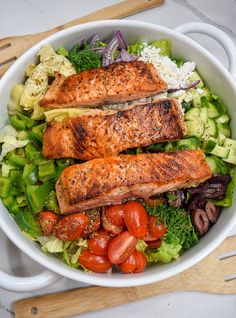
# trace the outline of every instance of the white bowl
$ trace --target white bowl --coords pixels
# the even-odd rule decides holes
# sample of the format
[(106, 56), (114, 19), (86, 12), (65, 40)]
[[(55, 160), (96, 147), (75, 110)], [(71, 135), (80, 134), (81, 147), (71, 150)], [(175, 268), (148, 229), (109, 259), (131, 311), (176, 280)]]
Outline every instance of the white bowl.
[[(69, 47), (83, 39), (91, 37), (95, 33), (99, 33), (105, 38), (111, 36), (114, 30), (120, 29), (128, 40), (136, 40), (140, 39), (146, 41), (162, 38), (169, 38), (172, 42), (174, 55), (182, 57), (186, 60), (197, 62), (197, 68), (208, 86), (222, 98), (232, 119), (231, 124), (232, 133), (236, 138), (236, 115), (234, 108), (236, 97), (236, 86), (231, 75), (212, 55), (198, 44), (175, 30), (143, 22), (133, 21), (112, 20), (110, 21), (101, 21), (80, 25), (57, 33), (42, 41), (33, 47), (17, 60), (0, 81), (0, 101), (1, 105), (0, 128), (6, 123), (8, 118), (6, 106), (11, 89), (14, 83), (23, 81), (25, 70), (28, 64), (34, 62), (36, 54), (42, 45), (49, 43), (56, 48), (62, 46)], [(118, 273), (110, 274), (103, 274), (87, 273), (69, 267), (56, 258), (41, 251), (39, 247), (31, 241), (24, 237), (4, 206), (0, 202), (0, 226), (7, 236), (24, 252), (47, 269), (38, 275), (26, 278), (16, 277), (0, 272), (0, 286), (15, 291), (28, 291), (38, 289), (49, 285), (56, 281), (62, 276), (86, 283), (114, 287), (121, 287), (141, 285), (159, 281), (182, 272), (202, 259), (221, 243), (236, 223), (235, 205), (223, 211), (219, 220), (201, 240), (197, 245), (186, 252), (177, 260), (165, 265), (158, 265), (147, 268), (143, 273), (126, 275)], [(180, 27), (179, 31), (186, 33), (194, 31), (210, 35), (218, 40), (225, 49), (229, 59), (231, 73), (236, 73), (236, 53), (231, 40), (221, 31), (211, 26), (204, 24), (195, 23)]]

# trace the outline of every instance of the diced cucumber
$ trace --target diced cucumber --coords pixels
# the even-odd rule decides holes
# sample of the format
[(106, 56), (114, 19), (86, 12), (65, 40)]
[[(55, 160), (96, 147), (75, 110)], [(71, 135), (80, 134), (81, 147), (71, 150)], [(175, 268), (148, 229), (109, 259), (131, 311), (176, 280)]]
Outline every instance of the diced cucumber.
[(233, 149), (229, 150), (229, 152), (228, 157), (223, 159), (225, 162), (230, 163), (234, 165), (236, 165), (236, 156), (235, 149)]
[(193, 102), (193, 106), (196, 107), (201, 107), (201, 97), (195, 90), (193, 94), (192, 92), (193, 97), (192, 102)]
[(193, 149), (198, 149), (200, 145), (200, 142), (198, 138), (196, 137), (189, 137), (191, 138), (182, 139), (177, 141), (177, 148), (178, 150)]
[(212, 150), (216, 147), (217, 143), (217, 140), (213, 138), (209, 138), (209, 139), (205, 141), (203, 146), (204, 152), (210, 153), (208, 152), (214, 151)]
[(189, 78), (190, 83), (191, 82), (197, 81), (199, 80), (200, 82), (195, 86), (199, 88), (200, 88), (204, 86), (203, 80), (202, 79), (197, 71), (193, 71)]
[(216, 106), (213, 104), (209, 102), (208, 101), (207, 107), (207, 111), (209, 119), (210, 118), (215, 118), (219, 116), (219, 113)]
[(216, 145), (214, 149), (211, 152), (211, 154), (218, 156), (224, 159), (228, 157), (230, 150), (231, 149), (220, 146)]
[(216, 123), (228, 123), (230, 119), (230, 117), (226, 114), (223, 115), (216, 119)]
[(199, 138), (204, 134), (205, 127), (204, 122), (200, 119), (195, 119), (197, 120), (192, 120), (186, 121), (187, 130), (188, 132), (188, 136), (195, 136)]
[(192, 108), (186, 112), (185, 116), (185, 120), (195, 120), (199, 119), (200, 113), (200, 109), (198, 108), (194, 108), (196, 107)]
[(231, 135), (230, 129), (227, 123), (217, 123), (218, 132), (224, 135), (224, 136), (229, 138)]
[(236, 140), (234, 140), (229, 138), (225, 138), (223, 145), (225, 147), (236, 149)]
[(212, 171), (212, 173), (216, 174), (217, 173), (222, 174), (226, 174), (228, 170), (227, 166), (226, 165), (222, 160), (222, 159), (216, 156), (212, 155), (208, 156), (206, 156), (206, 160)]
[(214, 120), (210, 118), (208, 118), (205, 124), (205, 129), (204, 133), (202, 137), (204, 140), (208, 140), (211, 137), (217, 138), (218, 136), (218, 130)]
[(218, 138), (217, 139), (218, 143), (220, 146), (224, 145), (224, 142), (226, 138), (222, 133), (218, 133)]
[(205, 123), (207, 122), (208, 116), (207, 108), (206, 107), (202, 107), (200, 110), (200, 114), (199, 115), (201, 120)]

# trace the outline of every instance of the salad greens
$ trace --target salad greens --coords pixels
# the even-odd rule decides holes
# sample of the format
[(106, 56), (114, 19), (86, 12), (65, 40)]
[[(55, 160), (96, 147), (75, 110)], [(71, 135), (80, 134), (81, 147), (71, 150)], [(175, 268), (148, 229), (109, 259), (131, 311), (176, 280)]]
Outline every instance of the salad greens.
[[(97, 34), (88, 42), (82, 41), (67, 51), (65, 47), (58, 48), (55, 53), (51, 46), (46, 46), (39, 51), (40, 64), (36, 65), (30, 65), (26, 71), (27, 80), (25, 84), (17, 84), (13, 87), (8, 105), (9, 115), (9, 124), (3, 128), (0, 134), (1, 151), (0, 160), (0, 197), (21, 230), (24, 234), (40, 243), (43, 251), (54, 254), (71, 267), (77, 268), (81, 266), (78, 260), (81, 253), (88, 247), (87, 239), (81, 238), (74, 241), (64, 242), (53, 235), (44, 236), (37, 220), (38, 212), (47, 209), (59, 215), (59, 208), (55, 188), (55, 183), (63, 170), (78, 161), (70, 159), (45, 160), (42, 155), (42, 139), (46, 122), (53, 120), (61, 120), (75, 116), (87, 111), (86, 109), (57, 109), (44, 112), (40, 107), (38, 102), (45, 92), (49, 82), (58, 72), (65, 76), (77, 73), (86, 70), (108, 65), (115, 62), (136, 60), (147, 46), (158, 49), (160, 55), (176, 63), (177, 67), (181, 68), (185, 63), (183, 59), (173, 56), (171, 41), (166, 38), (145, 43), (141, 41), (127, 44), (120, 31), (116, 31), (111, 41), (102, 42)], [(178, 141), (157, 143), (144, 147), (125, 150), (129, 154), (150, 153), (201, 148), (206, 154), (206, 159), (214, 174), (230, 174), (231, 180), (228, 186), (225, 198), (221, 200), (212, 200), (215, 205), (226, 207), (232, 205), (235, 186), (235, 174), (232, 165), (236, 163), (236, 141), (230, 138), (231, 134), (229, 126), (230, 118), (221, 99), (207, 88), (198, 73), (194, 71), (190, 80), (195, 84), (180, 90), (175, 88), (167, 92), (167, 97), (179, 98), (185, 114), (185, 119), (188, 129), (188, 136)], [(137, 250), (144, 253), (148, 262), (155, 262), (168, 263), (173, 259), (177, 259), (181, 253), (197, 244), (199, 240), (192, 223), (190, 214), (182, 208), (177, 208), (165, 203), (160, 205), (144, 204), (148, 215), (157, 217), (158, 222), (165, 224), (167, 231), (159, 248), (151, 249), (145, 241), (139, 240), (136, 246)], [(166, 195), (168, 201), (176, 199), (175, 194), (170, 193)], [(187, 192), (186, 203), (192, 196)]]

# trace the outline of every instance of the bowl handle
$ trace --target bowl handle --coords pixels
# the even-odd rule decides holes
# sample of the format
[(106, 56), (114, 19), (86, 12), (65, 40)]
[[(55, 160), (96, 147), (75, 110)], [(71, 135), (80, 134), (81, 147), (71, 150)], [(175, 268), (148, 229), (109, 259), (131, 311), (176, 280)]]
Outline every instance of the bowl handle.
[(174, 29), (182, 34), (195, 33), (199, 33), (210, 36), (211, 37), (215, 39), (223, 48), (226, 53), (228, 60), (228, 69), (231, 75), (235, 78), (236, 78), (236, 48), (234, 43), (231, 39), (226, 33), (221, 30), (210, 24), (198, 22), (193, 22), (189, 23), (183, 24)]
[(0, 271), (0, 287), (15, 292), (28, 292), (36, 290), (47, 287), (62, 278), (62, 277), (57, 274), (53, 272), (48, 270), (44, 270), (39, 274), (33, 276), (27, 277), (19, 277), (7, 274), (2, 271)]

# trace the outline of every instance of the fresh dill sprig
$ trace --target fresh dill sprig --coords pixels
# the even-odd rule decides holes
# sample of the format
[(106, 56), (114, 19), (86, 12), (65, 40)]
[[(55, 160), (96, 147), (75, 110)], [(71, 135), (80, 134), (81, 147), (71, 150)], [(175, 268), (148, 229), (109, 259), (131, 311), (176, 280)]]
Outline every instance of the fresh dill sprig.
[(145, 206), (148, 214), (153, 216), (157, 216), (159, 221), (165, 224), (167, 228), (167, 233), (164, 235), (163, 240), (169, 243), (173, 242), (174, 240), (178, 239), (181, 245), (183, 250), (187, 250), (193, 246), (199, 241), (191, 221), (190, 215), (188, 215), (184, 209), (176, 208), (166, 204), (162, 205), (154, 205), (152, 208), (149, 204)]
[(78, 73), (85, 70), (102, 67), (101, 66), (101, 59), (99, 55), (86, 46), (82, 48), (78, 47), (80, 46), (75, 46), (69, 51), (68, 55), (68, 59), (70, 60), (74, 67), (77, 73)]

